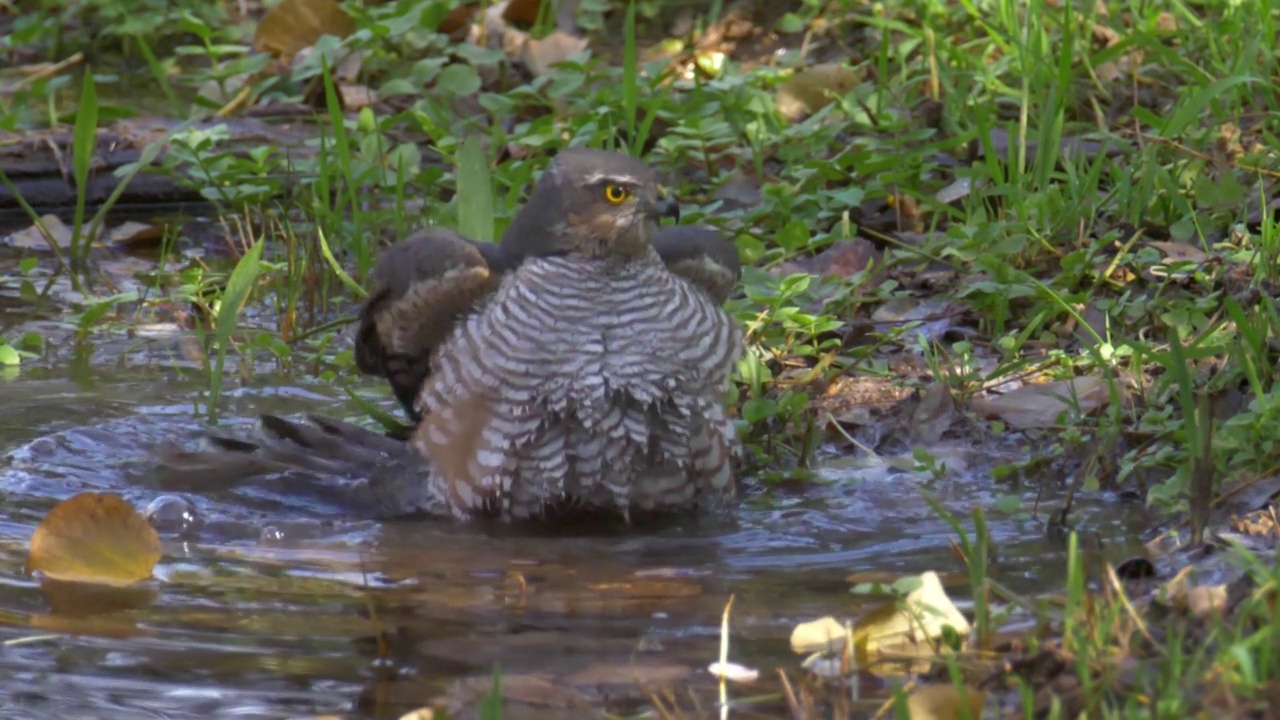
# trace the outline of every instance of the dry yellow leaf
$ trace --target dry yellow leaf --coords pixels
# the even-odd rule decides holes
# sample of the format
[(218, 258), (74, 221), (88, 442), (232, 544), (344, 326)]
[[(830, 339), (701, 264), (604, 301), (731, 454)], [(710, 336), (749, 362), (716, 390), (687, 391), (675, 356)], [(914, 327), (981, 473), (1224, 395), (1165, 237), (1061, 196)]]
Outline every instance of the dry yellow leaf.
[(585, 39), (560, 31), (555, 31), (540, 39), (529, 39), (523, 48), (523, 59), (530, 72), (538, 78), (550, 73), (553, 65), (567, 60), (574, 55), (586, 49), (588, 43)]
[(124, 586), (149, 578), (161, 555), (158, 536), (153, 528), (132, 506), (117, 495), (90, 493), (81, 493), (56, 505), (34, 531), (26, 570), (57, 580)]
[(833, 618), (828, 616), (810, 622), (802, 623), (794, 628), (790, 639), (793, 652), (804, 654), (816, 652), (834, 652), (844, 647), (846, 636), (845, 626)]
[(855, 634), (859, 648), (864, 647), (869, 657), (884, 649), (925, 645), (942, 636), (944, 627), (950, 626), (962, 637), (969, 633), (971, 626), (947, 595), (936, 572), (928, 571), (920, 576), (920, 586), (908, 594), (902, 601), (889, 603), (873, 610), (860, 619)]
[(986, 698), (985, 693), (972, 687), (960, 688), (950, 684), (928, 684), (917, 687), (907, 698), (908, 714), (912, 720), (958, 720), (965, 717), (974, 718), (981, 717)]
[(848, 94), (861, 80), (861, 74), (851, 68), (837, 64), (821, 64), (799, 70), (777, 87), (775, 95), (775, 102), (779, 113), (791, 120), (796, 120), (808, 113), (816, 112), (832, 102), (834, 98)]
[(266, 13), (256, 28), (253, 44), (254, 50), (269, 52), (287, 60), (300, 51), (313, 45), (322, 35), (331, 35), (342, 39), (354, 32), (355, 26), (353, 21), (335, 0), (285, 0)]

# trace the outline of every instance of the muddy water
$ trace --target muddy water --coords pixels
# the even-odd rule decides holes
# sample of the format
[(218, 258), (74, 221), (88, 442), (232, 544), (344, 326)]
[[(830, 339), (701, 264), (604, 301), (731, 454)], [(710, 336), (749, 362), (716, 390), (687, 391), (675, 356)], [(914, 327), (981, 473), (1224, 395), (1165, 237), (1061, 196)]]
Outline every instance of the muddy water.
[[(786, 641), (795, 622), (827, 614), (853, 618), (868, 606), (847, 593), (850, 572), (914, 573), (958, 570), (948, 547), (953, 531), (928, 508), (917, 489), (926, 486), (959, 516), (983, 506), (999, 549), (993, 575), (1018, 591), (1058, 589), (1066, 546), (1047, 538), (1041, 518), (996, 511), (995, 498), (1011, 490), (994, 486), (981, 468), (1015, 449), (939, 447), (951, 466), (972, 468), (936, 481), (906, 473), (871, 472), (832, 460), (816, 482), (769, 489), (752, 483), (734, 522), (696, 522), (641, 534), (532, 536), (507, 530), (425, 522), (381, 523), (336, 519), (334, 508), (269, 488), (192, 488), (170, 480), (163, 485), (147, 472), (147, 449), (160, 441), (195, 438), (201, 426), (194, 413), (204, 382), (172, 347), (119, 339), (116, 344), (55, 353), (49, 361), (0, 376), (0, 643), (0, 718), (55, 717), (275, 718), (336, 714), (353, 717), (389, 717), (431, 702), (453, 709), (454, 717), (475, 717), (474, 701), (488, 687), (495, 664), (521, 702), (506, 717), (588, 717), (583, 705), (629, 714), (645, 708), (649, 690), (670, 686), (688, 717), (713, 706), (713, 686), (704, 668), (717, 657), (720, 616), (727, 597), (735, 594), (733, 659), (765, 670), (797, 668)], [(36, 584), (22, 572), (29, 534), (55, 501), (87, 489), (119, 492), (141, 509), (161, 503), (163, 554), (154, 601), (126, 612), (72, 617), (54, 614)], [(249, 387), (230, 386), (222, 404), (226, 430), (247, 430), (257, 412), (355, 415), (337, 387), (263, 375)], [(1105, 497), (1081, 503), (1075, 520), (1102, 539), (1107, 556), (1125, 556), (1143, 520), (1136, 510)], [(775, 717), (776, 703), (736, 709), (736, 717)], [(1040, 499), (1051, 508), (1061, 504), (1062, 491), (1054, 489)], [(775, 690), (769, 683), (737, 692), (745, 697)], [(1023, 491), (1029, 509), (1038, 488)]]

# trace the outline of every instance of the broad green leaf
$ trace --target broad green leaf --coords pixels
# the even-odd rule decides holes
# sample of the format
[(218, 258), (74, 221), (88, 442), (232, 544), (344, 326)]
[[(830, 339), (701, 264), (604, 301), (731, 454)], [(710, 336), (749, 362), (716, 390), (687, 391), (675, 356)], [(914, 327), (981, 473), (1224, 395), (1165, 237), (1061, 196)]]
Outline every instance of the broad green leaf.
[(492, 188), (487, 156), (480, 137), (473, 135), (464, 140), (459, 151), (456, 171), (457, 181), (456, 199), (458, 228), (465, 237), (482, 242), (492, 242), (494, 238), (494, 228)]

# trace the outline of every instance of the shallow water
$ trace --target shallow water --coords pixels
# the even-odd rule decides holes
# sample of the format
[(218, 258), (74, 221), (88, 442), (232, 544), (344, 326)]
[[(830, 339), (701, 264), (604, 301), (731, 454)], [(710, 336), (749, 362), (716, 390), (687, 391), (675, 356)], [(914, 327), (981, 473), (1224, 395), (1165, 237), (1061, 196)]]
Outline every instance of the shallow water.
[[(845, 578), (851, 572), (882, 571), (898, 574), (957, 569), (948, 546), (953, 534), (914, 491), (922, 481), (907, 474), (859, 479), (857, 471), (828, 468), (821, 482), (770, 494), (753, 487), (731, 527), (677, 527), (654, 533), (589, 537), (531, 537), (508, 531), (426, 522), (335, 522), (327, 509), (237, 493), (180, 493), (194, 504), (201, 526), (165, 532), (158, 598), (146, 607), (114, 615), (68, 618), (50, 614), (38, 586), (22, 573), (28, 535), (54, 501), (87, 489), (118, 491), (141, 508), (172, 491), (150, 485), (145, 474), (145, 447), (171, 437), (194, 437), (200, 425), (191, 415), (196, 382), (172, 381), (154, 373), (106, 372), (89, 386), (52, 373), (30, 372), (0, 384), (0, 445), (10, 456), (0, 475), (5, 494), (0, 510), (0, 640), (9, 641), (54, 631), (58, 635), (0, 652), (1, 717), (211, 716), (270, 717), (331, 712), (386, 716), (444, 695), (458, 678), (487, 677), (496, 662), (505, 675), (544, 674), (591, 690), (591, 699), (622, 696), (621, 709), (633, 708), (643, 694), (609, 689), (635, 676), (710, 687), (703, 668), (717, 655), (722, 604), (734, 593), (735, 658), (757, 667), (796, 666), (786, 641), (794, 622), (826, 614), (856, 616)], [(991, 507), (996, 492), (982, 476), (931, 482), (932, 488), (956, 514), (985, 507), (1000, 553), (994, 576), (1019, 590), (1056, 588), (1066, 548), (1048, 540), (1038, 519), (1003, 517)], [(351, 413), (328, 386), (235, 389), (225, 404), (240, 418), (260, 411)], [(1083, 522), (1122, 554), (1133, 516), (1104, 499), (1082, 506)], [(375, 639), (379, 625), (390, 637), (382, 661)], [(378, 623), (369, 619), (370, 602), (378, 609)]]
[[(1029, 514), (1040, 488), (1024, 489), (1023, 514), (1003, 515), (993, 504), (1012, 489), (995, 486), (982, 470), (991, 463), (1017, 457), (1017, 446), (976, 448), (969, 442), (932, 448), (957, 471), (939, 480), (828, 461), (815, 482), (765, 488), (751, 481), (733, 522), (694, 522), (658, 531), (587, 536), (532, 536), (507, 529), (421, 521), (385, 523), (339, 519), (332, 507), (268, 489), (212, 489), (162, 485), (148, 471), (148, 448), (167, 440), (193, 440), (202, 428), (195, 411), (204, 384), (170, 339), (153, 343), (123, 337), (107, 345), (70, 347), (0, 380), (0, 642), (14, 643), (0, 650), (0, 717), (268, 717), (335, 715), (388, 718), (434, 701), (467, 718), (498, 664), (507, 688), (529, 701), (506, 717), (585, 717), (577, 702), (625, 713), (644, 709), (650, 689), (672, 686), (691, 717), (694, 697), (710, 709), (713, 685), (704, 668), (718, 656), (720, 613), (733, 594), (733, 658), (775, 676), (774, 669), (798, 667), (787, 641), (794, 623), (824, 615), (855, 619), (867, 606), (848, 594), (850, 573), (885, 572), (891, 576), (960, 569), (950, 550), (953, 530), (929, 508), (918, 489), (927, 488), (959, 517), (983, 507), (998, 551), (992, 576), (1015, 590), (1034, 593), (1059, 588), (1066, 544), (1047, 538), (1042, 517)], [(22, 572), (30, 533), (55, 502), (84, 490), (117, 491), (142, 510), (164, 495), (190, 502), (192, 523), (175, 513), (161, 531), (164, 552), (153, 602), (125, 612), (74, 617), (52, 613), (38, 585)], [(338, 388), (261, 374), (250, 387), (228, 386), (221, 404), (224, 430), (248, 432), (257, 413), (314, 413), (353, 418), (357, 413)], [(1136, 508), (1099, 496), (1078, 501), (1075, 522), (1102, 540), (1107, 558), (1125, 557), (1145, 520)], [(1041, 507), (1058, 508), (1066, 492), (1058, 487), (1039, 495)], [(768, 707), (738, 709), (736, 717), (772, 717)]]

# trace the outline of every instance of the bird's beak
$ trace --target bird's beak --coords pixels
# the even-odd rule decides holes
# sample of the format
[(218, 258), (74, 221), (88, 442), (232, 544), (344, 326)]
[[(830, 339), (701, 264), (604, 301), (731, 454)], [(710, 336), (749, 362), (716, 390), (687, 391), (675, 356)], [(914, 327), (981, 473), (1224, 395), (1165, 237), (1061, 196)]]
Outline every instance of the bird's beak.
[(678, 222), (680, 218), (680, 209), (679, 204), (668, 190), (664, 187), (659, 187), (658, 192), (658, 199), (656, 205), (656, 209), (660, 217), (668, 217)]

